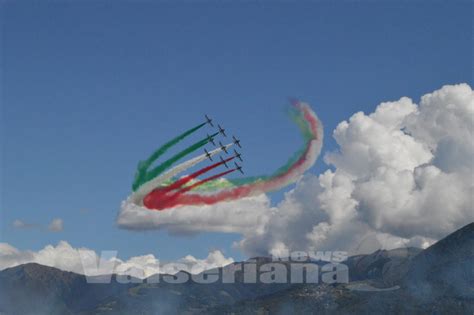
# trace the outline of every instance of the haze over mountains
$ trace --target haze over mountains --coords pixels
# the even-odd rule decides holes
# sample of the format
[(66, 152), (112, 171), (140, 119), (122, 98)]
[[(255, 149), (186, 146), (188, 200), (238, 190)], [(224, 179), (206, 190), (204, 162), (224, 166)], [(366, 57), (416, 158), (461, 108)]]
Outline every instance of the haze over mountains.
[[(191, 281), (174, 285), (161, 280), (167, 275), (154, 275), (145, 282), (132, 278), (124, 279), (113, 274), (110, 284), (89, 284), (85, 276), (32, 263), (6, 269), (0, 272), (0, 314), (184, 314), (212, 313), (217, 314), (268, 314), (293, 312), (301, 314), (314, 313), (346, 313), (359, 314), (384, 312), (389, 314), (404, 313), (431, 313), (472, 314), (474, 308), (474, 223), (470, 223), (425, 250), (414, 248), (402, 248), (388, 251), (380, 250), (368, 255), (351, 256), (344, 263), (349, 269), (349, 283), (305, 283), (301, 284), (281, 283), (245, 283), (241, 272), (237, 270), (235, 283), (222, 283), (221, 277), (216, 283), (202, 284)], [(217, 270), (220, 275), (232, 269), (237, 269), (245, 265), (254, 264), (258, 267), (270, 262), (271, 258), (259, 257), (245, 262), (233, 263)], [(321, 266), (325, 262), (313, 262)]]

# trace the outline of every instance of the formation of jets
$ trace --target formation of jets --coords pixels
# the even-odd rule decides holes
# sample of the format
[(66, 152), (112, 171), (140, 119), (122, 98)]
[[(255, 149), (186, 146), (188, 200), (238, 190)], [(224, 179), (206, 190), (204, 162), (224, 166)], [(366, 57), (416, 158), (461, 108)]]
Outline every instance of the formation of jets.
[[(225, 130), (220, 124), (217, 124), (218, 129), (218, 133), (225, 137), (227, 137)], [(240, 145), (241, 140), (240, 140), (234, 136), (232, 136), (232, 140), (235, 145), (236, 145), (240, 148), (242, 148), (241, 143)], [(205, 118), (206, 122), (204, 122), (208, 124), (212, 127), (214, 127), (213, 121), (206, 113)], [(225, 152), (227, 154), (229, 153), (226, 146), (221, 143), (223, 142), (219, 141), (218, 143), (221, 150)], [(236, 150), (234, 148), (234, 157), (239, 159), (242, 163), (243, 160), (240, 153)], [(234, 161), (235, 169), (236, 170), (237, 170), (243, 174), (245, 174), (244, 173), (241, 166), (235, 162)], [(214, 138), (208, 134), (207, 135), (208, 141), (214, 145), (215, 147), (216, 145)], [(213, 161), (212, 156), (207, 150), (208, 149), (204, 149), (206, 155), (209, 160)], [(228, 169), (228, 165), (224, 159), (220, 156), (220, 160), (224, 165)]]

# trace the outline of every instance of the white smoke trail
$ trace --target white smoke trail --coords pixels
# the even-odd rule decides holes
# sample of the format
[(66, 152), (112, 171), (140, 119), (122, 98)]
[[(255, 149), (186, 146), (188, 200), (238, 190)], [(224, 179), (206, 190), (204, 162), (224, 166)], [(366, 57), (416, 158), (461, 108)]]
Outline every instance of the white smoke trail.
[[(205, 161), (208, 157), (206, 153), (186, 161), (178, 165), (164, 173), (152, 179), (145, 183), (136, 190), (129, 198), (130, 201), (135, 204), (141, 206), (143, 203), (143, 199), (146, 195), (152, 191), (160, 185), (178, 174), (194, 166), (199, 163)], [(211, 157), (223, 151), (221, 147), (208, 152)], [(224, 146), (226, 150), (230, 148), (234, 143), (230, 143)]]

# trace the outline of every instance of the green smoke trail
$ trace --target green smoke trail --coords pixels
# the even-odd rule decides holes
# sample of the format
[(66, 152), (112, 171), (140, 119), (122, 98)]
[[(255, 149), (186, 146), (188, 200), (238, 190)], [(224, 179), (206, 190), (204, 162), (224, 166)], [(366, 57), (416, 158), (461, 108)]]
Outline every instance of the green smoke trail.
[(313, 136), (311, 131), (307, 124), (303, 115), (293, 107), (287, 109), (287, 113), (300, 129), (304, 138), (305, 142), (303, 147), (295, 153), (293, 155), (286, 163), (276, 170), (273, 174), (269, 175), (254, 176), (250, 177), (233, 179), (229, 179), (231, 186), (239, 186), (247, 184), (255, 183), (261, 181), (265, 181), (271, 178), (276, 177), (282, 174), (287, 172), (296, 161), (301, 157), (305, 150), (308, 143), (312, 138)]
[(131, 188), (135, 191), (140, 185), (144, 180), (148, 169), (153, 163), (155, 161), (162, 155), (170, 148), (185, 138), (204, 126), (207, 123), (202, 123), (188, 130), (169, 141), (152, 153), (148, 159), (144, 161), (140, 161), (138, 164), (137, 170), (134, 181)]
[[(234, 186), (229, 179), (227, 179), (221, 178), (216, 180), (210, 181), (192, 190), (204, 192), (216, 190), (221, 189), (225, 189), (234, 187)], [(195, 182), (196, 181), (192, 182), (191, 183), (191, 184)]]
[[(205, 145), (209, 142), (209, 138), (207, 137), (190, 146), (172, 157), (145, 174), (143, 180), (137, 183), (137, 188), (141, 186), (144, 183), (154, 178), (162, 173), (176, 162), (185, 156), (197, 150)], [(209, 136), (212, 138), (214, 137), (219, 133), (215, 133)]]

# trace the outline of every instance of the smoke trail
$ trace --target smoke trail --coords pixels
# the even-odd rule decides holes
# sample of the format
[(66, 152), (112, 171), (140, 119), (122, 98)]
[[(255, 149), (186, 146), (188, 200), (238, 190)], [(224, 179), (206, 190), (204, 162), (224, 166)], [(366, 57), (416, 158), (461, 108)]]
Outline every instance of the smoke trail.
[[(228, 189), (222, 189), (210, 194), (188, 194), (184, 193), (177, 196), (170, 202), (166, 202), (166, 208), (173, 207), (179, 205), (192, 205), (213, 204), (221, 201), (237, 199), (255, 195), (279, 189), (295, 181), (308, 169), (313, 165), (320, 151), (322, 143), (322, 128), (315, 113), (312, 111), (308, 105), (301, 103), (293, 103), (294, 107), (293, 118), (300, 128), (305, 139), (305, 147), (271, 176), (263, 176), (244, 179), (241, 184), (236, 182), (236, 186)], [(150, 201), (149, 204), (159, 205), (159, 202), (154, 203)], [(164, 209), (159, 207), (151, 207), (154, 209)]]
[(132, 189), (135, 190), (139, 185), (139, 183), (143, 181), (145, 176), (148, 169), (153, 163), (155, 161), (162, 155), (170, 148), (178, 143), (185, 138), (198, 130), (203, 127), (207, 123), (202, 123), (188, 130), (166, 143), (151, 154), (149, 158), (144, 161), (140, 161), (138, 164), (137, 170), (134, 181), (132, 185)]
[(303, 137), (305, 143), (303, 148), (294, 153), (292, 157), (282, 166), (275, 171), (272, 175), (264, 175), (248, 177), (245, 178), (231, 179), (228, 181), (235, 186), (240, 186), (245, 184), (249, 184), (264, 181), (276, 177), (287, 172), (305, 152), (309, 145), (309, 142), (313, 140), (317, 135), (318, 133), (314, 134), (309, 126), (307, 121), (304, 115), (302, 115), (301, 111), (297, 102), (293, 102), (293, 106), (288, 109), (287, 113), (293, 121), (299, 128)]
[(152, 179), (160, 174), (179, 160), (185, 156), (195, 151), (209, 143), (210, 139), (214, 137), (219, 133), (215, 133), (208, 137), (207, 137), (195, 143), (167, 160), (150, 171), (145, 174), (144, 179), (138, 182), (137, 188), (141, 186), (143, 183)]
[[(177, 193), (182, 194), (193, 189), (197, 188), (197, 187), (215, 179), (217, 179), (235, 171), (237, 170), (235, 169), (232, 169), (225, 171), (207, 178), (191, 185), (182, 189)], [(232, 158), (228, 159), (231, 160)]]
[[(208, 158), (206, 154), (203, 154), (184, 162), (178, 165), (159, 176), (158, 176), (142, 185), (134, 192), (132, 194), (129, 199), (133, 204), (141, 205), (144, 197), (156, 188), (175, 176), (196, 165), (201, 162), (205, 161)], [(221, 147), (208, 152), (211, 157), (223, 151)], [(230, 143), (224, 146), (227, 151), (234, 143)]]
[[(151, 209), (163, 210), (167, 208), (172, 207), (179, 205), (179, 199), (184, 193), (193, 189), (208, 182), (224, 176), (235, 171), (237, 169), (231, 169), (226, 171), (225, 171), (209, 177), (203, 180), (197, 182), (187, 187), (181, 189), (176, 192), (170, 192), (169, 187), (165, 187), (156, 189), (145, 197), (143, 201), (144, 206)], [(221, 161), (220, 164), (224, 164)], [(227, 159), (229, 160), (233, 158)]]
[(234, 159), (236, 157), (231, 157), (221, 161), (213, 164), (203, 168), (197, 171), (178, 180), (170, 185), (163, 188), (169, 191), (181, 188), (183, 186), (192, 180), (205, 173), (210, 171), (215, 168), (228, 162)]

